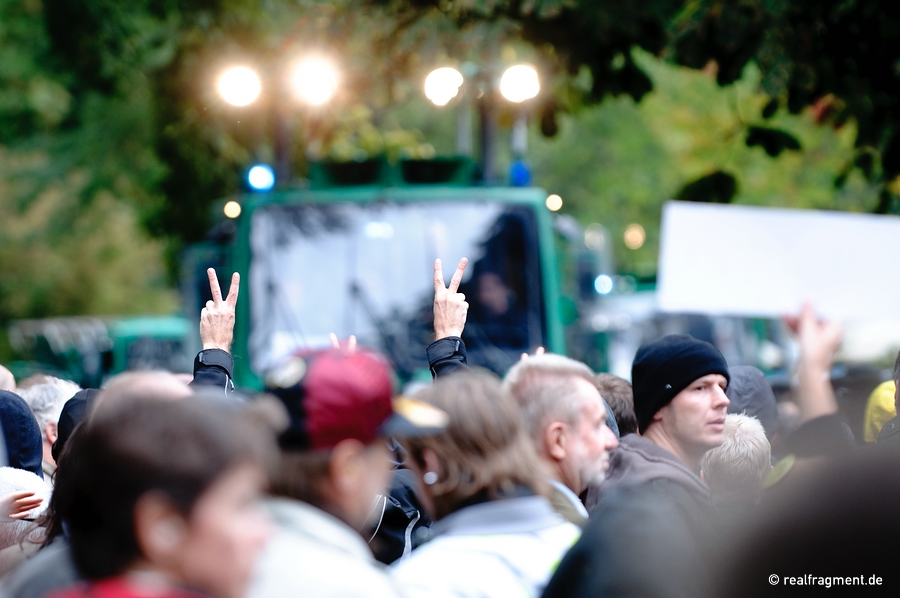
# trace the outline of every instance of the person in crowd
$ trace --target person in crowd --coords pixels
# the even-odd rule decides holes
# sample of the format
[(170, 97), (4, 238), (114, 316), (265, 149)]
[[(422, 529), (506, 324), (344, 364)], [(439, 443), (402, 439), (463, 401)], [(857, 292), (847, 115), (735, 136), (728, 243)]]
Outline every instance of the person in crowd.
[(39, 374), (23, 380), (19, 387), (18, 393), (28, 405), (34, 415), (42, 434), (42, 443), (43, 447), (42, 464), (45, 481), (52, 482), (52, 478), (56, 468), (56, 462), (52, 455), (52, 445), (57, 439), (58, 433), (57, 426), (61, 413), (64, 404), (78, 392), (82, 389), (73, 382), (54, 377)]
[(638, 432), (637, 420), (634, 411), (632, 386), (627, 380), (609, 373), (597, 373), (595, 379), (599, 392), (611, 409), (619, 429), (620, 437)]
[(641, 435), (633, 434), (623, 437), (618, 448), (612, 452), (607, 479), (589, 493), (596, 506), (582, 538), (566, 556), (544, 593), (548, 597), (577, 597), (615, 594), (622, 596), (698, 596), (707, 594), (716, 564), (714, 512), (708, 489), (698, 476), (702, 455), (723, 442), (726, 412), (729, 401), (725, 393), (730, 373), (720, 352), (710, 344), (685, 335), (669, 335), (641, 346), (636, 355), (632, 370), (635, 411)]
[(0, 496), (8, 497), (3, 503), (5, 512), (0, 517), (0, 577), (14, 569), (27, 558), (36, 552), (45, 539), (46, 529), (37, 522), (46, 509), (49, 502), (51, 488), (45, 480), (31, 472), (10, 467), (0, 467)]
[(855, 450), (856, 444), (852, 432), (839, 413), (838, 404), (830, 378), (834, 355), (842, 342), (842, 326), (837, 322), (818, 319), (811, 305), (805, 305), (798, 317), (788, 319), (788, 324), (797, 334), (800, 348), (796, 369), (797, 384), (794, 394), (800, 415), (800, 425), (791, 433), (779, 441), (777, 448), (779, 460), (775, 465), (774, 478), (767, 483), (767, 492), (780, 492), (786, 484), (809, 475), (813, 469), (827, 466), (833, 460)]
[(609, 461), (609, 451), (619, 445), (616, 437), (606, 424), (606, 408), (595, 383), (593, 372), (584, 364), (560, 355), (544, 354), (522, 359), (509, 370), (503, 382), (504, 389), (516, 400), (528, 434), (540, 460), (550, 473), (551, 497), (554, 508), (567, 520), (582, 527), (586, 522), (589, 515), (578, 496), (591, 485), (599, 484), (603, 480)]
[(17, 386), (15, 378), (11, 371), (2, 365), (0, 365), (0, 390), (14, 392), (17, 390)]
[(272, 435), (243, 418), (238, 409), (195, 396), (191, 401), (170, 401), (141, 397), (128, 401), (109, 402), (95, 412), (70, 441), (74, 458), (59, 470), (54, 496), (55, 507), (64, 522), (74, 561), (84, 581), (52, 595), (58, 598), (98, 596), (137, 596), (182, 597), (206, 595), (218, 598), (238, 598), (244, 595), (257, 553), (265, 543), (270, 525), (257, 505), (266, 480), (266, 465), (274, 449)]
[(867, 443), (876, 443), (879, 434), (886, 423), (898, 415), (895, 404), (896, 384), (893, 379), (879, 384), (872, 392), (866, 402), (863, 426), (863, 440)]
[(5, 443), (8, 465), (11, 467), (28, 471), (43, 478), (42, 461), (42, 444), (41, 433), (36, 420), (29, 407), (21, 397), (11, 391), (0, 391), (0, 425)]
[(542, 471), (533, 444), (520, 424), (520, 408), (495, 377), (484, 374), (463, 373), (437, 380), (432, 386), (419, 391), (415, 397), (446, 412), (450, 418), (447, 432), (431, 436), (401, 439), (408, 452), (408, 464), (418, 477), (424, 504), (436, 520), (431, 529), (432, 539), (395, 564), (391, 575), (413, 596), (499, 597), (514, 596), (538, 596), (561, 558), (579, 536), (580, 528), (562, 519), (542, 495), (546, 473)]
[(897, 498), (900, 494), (900, 470), (897, 466), (897, 451), (872, 447), (842, 455), (777, 496), (765, 496), (757, 513), (747, 515), (746, 533), (725, 544), (728, 549), (714, 596), (725, 598), (749, 598), (777, 596), (892, 596), (896, 594), (896, 550), (892, 549), (900, 523), (900, 512), (897, 508)]
[(267, 377), (270, 391), (284, 403), (290, 416), (290, 426), (279, 436), (280, 460), (272, 472), (271, 495), (267, 505), (278, 529), (260, 557), (249, 598), (271, 598), (292, 595), (311, 597), (328, 596), (387, 598), (402, 596), (366, 543), (382, 512), (383, 501), (378, 500), (388, 489), (393, 465), (387, 440), (393, 433), (420, 434), (433, 433), (446, 425), (446, 415), (424, 405), (413, 406), (408, 399), (397, 402), (397, 412), (392, 405), (393, 392), (390, 366), (382, 356), (366, 351), (331, 350), (307, 358), (293, 357)]
[(725, 419), (724, 440), (722, 444), (706, 452), (701, 460), (701, 478), (708, 485), (713, 502), (726, 517), (733, 515), (735, 519), (740, 519), (740, 515), (749, 511), (759, 502), (765, 480), (772, 468), (771, 461), (771, 448), (762, 425), (756, 418), (748, 415), (728, 414)]
[(728, 408), (728, 414), (745, 414), (756, 418), (764, 428), (767, 439), (771, 440), (778, 426), (778, 409), (774, 392), (765, 375), (758, 367), (746, 365), (737, 365), (729, 368), (730, 379), (726, 394), (730, 401)]
[(686, 335), (669, 335), (643, 345), (636, 354), (632, 370), (634, 405), (640, 434), (623, 438), (618, 449), (614, 451), (606, 479), (589, 492), (588, 500), (591, 507), (599, 503), (603, 495), (621, 485), (631, 485), (656, 479), (672, 480), (700, 500), (708, 498), (705, 488), (697, 475), (703, 454), (722, 443), (725, 417), (729, 400), (725, 394), (730, 374), (724, 358), (714, 346)]
[[(900, 416), (896, 416), (885, 423), (877, 438), (877, 442), (884, 445), (900, 443)], [(893, 371), (895, 391), (894, 398), (895, 411), (900, 412), (900, 352), (898, 352)]]
[[(571, 522), (583, 526), (589, 514), (578, 497), (590, 485), (602, 480), (609, 458), (609, 451), (617, 445), (618, 429), (611, 413), (596, 387), (593, 373), (586, 365), (562, 356), (541, 354), (522, 359), (508, 371), (504, 381), (505, 390), (517, 401), (535, 450), (550, 476), (552, 504), (559, 514)], [(434, 323), (436, 340), (426, 349), (432, 373), (436, 378), (467, 371), (466, 348), (461, 338), (466, 322), (468, 306), (463, 295), (457, 292), (468, 260), (462, 257), (448, 286), (444, 284), (441, 260), (436, 260), (434, 266)]]
[(63, 405), (56, 427), (57, 437), (51, 448), (51, 454), (54, 460), (58, 462), (67, 442), (77, 427), (87, 416), (100, 392), (100, 389), (84, 389), (78, 392)]
[[(176, 377), (165, 375), (163, 380), (147, 379), (144, 373), (121, 377), (111, 390), (114, 403), (143, 398), (172, 400), (186, 397), (191, 389), (196, 392), (206, 390), (229, 397), (233, 391), (231, 376), (234, 361), (229, 353), (233, 336), (234, 314), (239, 288), (239, 274), (233, 275), (228, 295), (223, 299), (215, 271), (211, 268), (207, 271), (213, 298), (202, 311), (199, 326), (202, 349), (194, 360), (194, 376), (189, 389)], [(47, 530), (47, 538), (41, 550), (4, 578), (0, 590), (12, 598), (39, 598), (79, 580), (68, 543), (63, 536), (63, 522), (51, 499), (51, 504), (43, 517)], [(64, 404), (57, 426), (58, 439), (52, 445), (51, 454), (61, 468), (68, 452), (67, 447), (76, 430), (89, 416), (100, 401), (101, 390), (85, 388)], [(159, 392), (147, 392), (152, 388)]]

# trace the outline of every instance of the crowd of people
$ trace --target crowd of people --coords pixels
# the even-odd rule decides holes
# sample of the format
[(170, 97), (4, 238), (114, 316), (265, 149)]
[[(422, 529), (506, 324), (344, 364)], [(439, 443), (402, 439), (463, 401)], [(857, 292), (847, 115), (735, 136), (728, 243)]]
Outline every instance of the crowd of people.
[(894, 368), (894, 409), (868, 443), (857, 442), (841, 415), (829, 376), (841, 336), (840, 325), (818, 320), (809, 306), (792, 322), (800, 348), (791, 411), (778, 402), (763, 372), (749, 366), (729, 365), (715, 346), (686, 335), (667, 335), (642, 345), (634, 358), (630, 382), (541, 349), (523, 357), (502, 377), (469, 367), (463, 335), (469, 305), (458, 290), (468, 261), (462, 259), (446, 285), (440, 260), (434, 265), (434, 341), (426, 350), (434, 381), (409, 396), (400, 394), (388, 361), (376, 352), (333, 338), (331, 349), (296, 353), (266, 375), (267, 392), (255, 396), (233, 388), (231, 347), (240, 279), (236, 273), (224, 298), (213, 269), (208, 270), (212, 297), (200, 315), (201, 346), (191, 379), (165, 372), (131, 372), (114, 377), (101, 389), (81, 389), (73, 383), (40, 374), (17, 382), (0, 366), (0, 420), (4, 466), (0, 470), (0, 595), (15, 598), (211, 597), (215, 598), (334, 597), (708, 597), (757, 596), (826, 588), (870, 595), (897, 594), (892, 541), (898, 527), (900, 354)]

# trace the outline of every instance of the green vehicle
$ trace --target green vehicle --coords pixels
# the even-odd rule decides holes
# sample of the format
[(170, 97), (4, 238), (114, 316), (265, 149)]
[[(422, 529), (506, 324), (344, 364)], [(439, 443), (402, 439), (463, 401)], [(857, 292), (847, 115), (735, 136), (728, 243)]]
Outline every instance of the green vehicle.
[(8, 364), (18, 380), (39, 372), (71, 380), (86, 388), (97, 388), (110, 376), (130, 370), (166, 370), (176, 372), (191, 372), (193, 357), (186, 345), (196, 325), (179, 316), (91, 317), (90, 316), (15, 321), (9, 327), (9, 338), (18, 360)]
[(230, 233), (218, 243), (196, 248), (188, 260), (191, 284), (188, 304), (198, 311), (208, 297), (203, 291), (206, 265), (237, 270), (242, 276), (234, 346), (236, 384), (261, 389), (266, 373), (289, 355), (328, 348), (330, 332), (342, 339), (355, 334), (360, 345), (374, 348), (389, 357), (402, 380), (429, 378), (425, 349), (432, 340), (433, 261), (441, 257), (448, 280), (461, 256), (470, 259), (460, 290), (471, 304), (465, 335), (471, 365), (502, 373), (524, 353), (542, 346), (554, 352), (578, 356), (572, 349), (591, 340), (577, 339), (579, 303), (597, 296), (592, 285), (600, 259), (585, 258), (583, 231), (572, 231), (573, 221), (568, 222), (568, 236), (581, 241), (580, 249), (556, 229), (557, 216), (546, 208), (547, 193), (539, 188), (472, 186), (467, 160), (401, 162), (396, 168), (382, 163), (320, 164), (312, 174), (309, 189), (254, 193), (230, 199), (241, 205), (240, 216), (217, 227)]

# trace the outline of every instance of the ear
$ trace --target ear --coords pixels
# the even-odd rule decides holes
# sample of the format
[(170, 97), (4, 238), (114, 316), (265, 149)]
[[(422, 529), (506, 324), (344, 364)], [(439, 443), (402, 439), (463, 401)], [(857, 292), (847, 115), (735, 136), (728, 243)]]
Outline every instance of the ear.
[(48, 421), (45, 425), (44, 433), (47, 440), (51, 445), (57, 440), (58, 436), (58, 427), (56, 423)]
[(353, 439), (347, 439), (340, 442), (332, 449), (329, 467), (331, 483), (338, 495), (345, 495), (356, 492), (366, 464), (363, 455), (365, 447), (360, 441)]
[(700, 473), (700, 478), (703, 483), (706, 483), (705, 474), (705, 473), (701, 468)]
[(662, 421), (664, 414), (668, 412), (671, 408), (671, 403), (668, 403), (658, 410), (652, 417), (651, 422), (658, 422)]
[(425, 467), (425, 472), (433, 472), (438, 473), (440, 478), (441, 469), (440, 462), (435, 452), (432, 449), (426, 448), (422, 452), (422, 457)]
[(563, 461), (567, 455), (567, 430), (565, 424), (559, 421), (553, 421), (544, 428), (544, 448), (547, 455), (552, 459), (556, 461)]
[(149, 492), (140, 497), (135, 506), (134, 513), (134, 521), (135, 535), (139, 548), (146, 559), (157, 564), (166, 564), (178, 560), (180, 556), (180, 548), (185, 538), (187, 525), (183, 516), (174, 506), (169, 499), (157, 492)]

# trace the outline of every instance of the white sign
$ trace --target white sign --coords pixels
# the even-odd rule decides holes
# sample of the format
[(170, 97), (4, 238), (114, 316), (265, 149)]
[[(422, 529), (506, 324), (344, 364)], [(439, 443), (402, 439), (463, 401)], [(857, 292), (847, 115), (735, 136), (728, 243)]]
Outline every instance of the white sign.
[(661, 226), (658, 285), (660, 308), (667, 311), (774, 317), (798, 313), (805, 302), (809, 301), (821, 316), (842, 320), (900, 317), (900, 217), (832, 212), (678, 202), (664, 204)]

